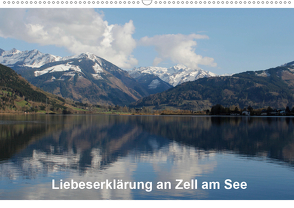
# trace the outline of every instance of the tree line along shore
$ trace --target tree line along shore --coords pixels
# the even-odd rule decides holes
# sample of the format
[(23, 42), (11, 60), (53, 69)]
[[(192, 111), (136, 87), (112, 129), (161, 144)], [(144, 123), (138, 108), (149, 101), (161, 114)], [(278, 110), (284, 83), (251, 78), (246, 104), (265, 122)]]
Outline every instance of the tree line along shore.
[(125, 106), (97, 105), (72, 101), (58, 97), (58, 100), (49, 99), (44, 102), (37, 102), (31, 100), (11, 91), (2, 88), (0, 92), (0, 114), (13, 114), (17, 113), (34, 114), (107, 114), (130, 115), (224, 115), (237, 116), (241, 115), (246, 116), (294, 116), (294, 105), (291, 110), (289, 106), (284, 109), (275, 109), (269, 106), (267, 107), (254, 109), (254, 108), (250, 106), (243, 108), (236, 106), (225, 107), (219, 104), (214, 105), (209, 109), (198, 111), (178, 109), (169, 109), (168, 107), (165, 109), (153, 109), (149, 107), (145, 107), (133, 108)]

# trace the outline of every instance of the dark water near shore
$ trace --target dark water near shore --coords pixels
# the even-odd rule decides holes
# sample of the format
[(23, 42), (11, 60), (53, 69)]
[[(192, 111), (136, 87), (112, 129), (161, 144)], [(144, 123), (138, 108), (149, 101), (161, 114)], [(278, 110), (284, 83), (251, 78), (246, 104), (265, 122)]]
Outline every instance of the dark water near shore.
[[(21, 115), (5, 116), (1, 115), (0, 120), (0, 199), (185, 199), (252, 199), (294, 199), (294, 118), (290, 117), (213, 117), (205, 116), (201, 117), (177, 116), (126, 116), (104, 115)], [(82, 182), (89, 183), (111, 181), (112, 185), (101, 189), (52, 189), (52, 179), (56, 188), (60, 188), (60, 182)], [(146, 186), (134, 189), (114, 187), (114, 182), (141, 182)], [(227, 189), (230, 186), (223, 183), (227, 179), (236, 182), (247, 184), (247, 188)], [(171, 188), (160, 189), (156, 186), (158, 182), (170, 182)], [(184, 189), (183, 184), (178, 186), (183, 189), (176, 189), (177, 180), (187, 182)], [(191, 181), (197, 180), (197, 189), (191, 189)], [(204, 189), (205, 182), (211, 185), (210, 189)], [(152, 183), (152, 187), (147, 188), (147, 182)]]

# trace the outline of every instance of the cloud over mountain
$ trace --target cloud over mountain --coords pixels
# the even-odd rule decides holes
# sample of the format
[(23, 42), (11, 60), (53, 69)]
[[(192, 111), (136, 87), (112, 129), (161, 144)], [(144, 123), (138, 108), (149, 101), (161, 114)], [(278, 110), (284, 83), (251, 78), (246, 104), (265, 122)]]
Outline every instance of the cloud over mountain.
[(0, 31), (0, 36), (6, 38), (13, 38), (23, 40), (30, 43), (37, 43), (41, 45), (53, 45), (67, 48), (71, 53), (78, 54), (84, 52), (89, 52), (94, 53), (110, 61), (123, 68), (130, 68), (137, 64), (138, 61), (132, 56), (132, 51), (136, 46), (136, 42), (132, 36), (135, 30), (132, 20), (131, 20), (123, 25), (110, 24), (103, 19), (103, 14), (99, 14), (93, 9), (27, 9), (2, 9), (0, 13), (0, 22), (1, 26)]
[(0, 37), (18, 39), (30, 43), (36, 43), (42, 45), (52, 45), (65, 48), (74, 55), (87, 52), (92, 53), (109, 61), (121, 68), (130, 69), (139, 64), (138, 61), (133, 55), (134, 49), (139, 45), (144, 47), (153, 46), (158, 54), (154, 59), (153, 64), (155, 66), (165, 60), (170, 60), (175, 64), (183, 64), (191, 68), (198, 68), (199, 65), (217, 66), (213, 58), (208, 57), (204, 57), (195, 52), (195, 48), (197, 44), (196, 40), (201, 39), (208, 39), (208, 36), (200, 34), (192, 34), (188, 35), (180, 34), (166, 34), (140, 38), (135, 40), (133, 36), (135, 29), (132, 19), (122, 24), (111, 24), (106, 21), (103, 14), (93, 9), (26, 9), (0, 9)]
[(204, 35), (194, 34), (187, 35), (179, 34), (167, 34), (163, 35), (158, 35), (151, 37), (144, 37), (140, 39), (139, 44), (145, 46), (155, 46), (155, 49), (159, 55), (154, 59), (153, 64), (155, 66), (161, 62), (168, 59), (175, 63), (179, 64), (183, 64), (189, 67), (194, 68), (198, 68), (198, 64), (212, 66), (217, 66), (213, 58), (207, 57), (203, 57), (195, 53), (195, 47), (197, 44), (196, 39), (208, 39), (208, 36)]

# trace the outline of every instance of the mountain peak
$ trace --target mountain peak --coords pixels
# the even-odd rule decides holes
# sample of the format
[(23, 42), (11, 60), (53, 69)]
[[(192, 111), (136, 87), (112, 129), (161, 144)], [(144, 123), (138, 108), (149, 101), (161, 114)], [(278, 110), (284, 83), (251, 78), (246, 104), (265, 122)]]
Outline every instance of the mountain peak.
[(28, 51), (31, 53), (42, 53), (36, 49), (32, 49), (34, 50)]
[(172, 67), (169, 68), (180, 69), (185, 69), (190, 68), (183, 64), (178, 64)]
[(99, 59), (100, 61), (99, 57), (94, 54), (89, 52), (84, 52), (86, 53), (82, 53), (78, 56), (81, 57), (83, 57), (93, 60)]
[(63, 60), (73, 59), (77, 58), (75, 59), (82, 59), (84, 58), (89, 59), (96, 63), (97, 61), (100, 65), (101, 63), (101, 58), (94, 54), (89, 52), (83, 52), (85, 53), (80, 53), (82, 54), (72, 56), (64, 57)]
[(21, 53), (21, 51), (20, 51), (15, 48), (14, 48), (8, 52), (10, 52), (10, 53), (14, 54)]

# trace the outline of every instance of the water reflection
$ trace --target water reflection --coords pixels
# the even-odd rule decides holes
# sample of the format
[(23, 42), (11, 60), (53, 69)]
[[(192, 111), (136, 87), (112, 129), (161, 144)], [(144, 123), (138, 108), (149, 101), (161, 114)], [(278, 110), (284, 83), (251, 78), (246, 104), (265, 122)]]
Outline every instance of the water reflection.
[[(230, 153), (239, 155), (243, 157), (266, 158), (283, 165), (293, 165), (294, 154), (293, 119), (288, 117), (275, 117), (271, 118), (261, 117), (213, 117), (137, 116), (110, 116), (94, 115), (80, 116), (76, 115), (62, 116), (36, 116), (0, 116), (0, 174), (1, 178), (0, 185), (5, 192), (0, 193), (0, 198), (5, 199), (113, 199), (154, 199), (209, 198), (208, 193), (202, 190), (185, 190), (181, 191), (167, 190), (163, 192), (153, 191), (147, 195), (145, 191), (123, 190), (57, 190), (51, 190), (51, 179), (73, 179), (83, 181), (104, 181), (108, 179), (121, 179), (125, 181), (173, 181), (178, 178), (188, 181), (197, 177), (204, 177), (217, 171), (219, 153)], [(19, 185), (11, 186), (15, 182)]]
[(240, 154), (247, 156), (267, 155), (267, 157), (277, 159), (292, 164), (294, 158), (292, 153), (293, 151), (294, 137), (293, 124), (294, 118), (284, 117), (195, 117), (166, 117), (150, 122), (140, 122), (140, 119), (136, 122), (147, 131), (176, 141), (184, 144), (189, 145), (206, 150), (224, 151), (225, 150)]

